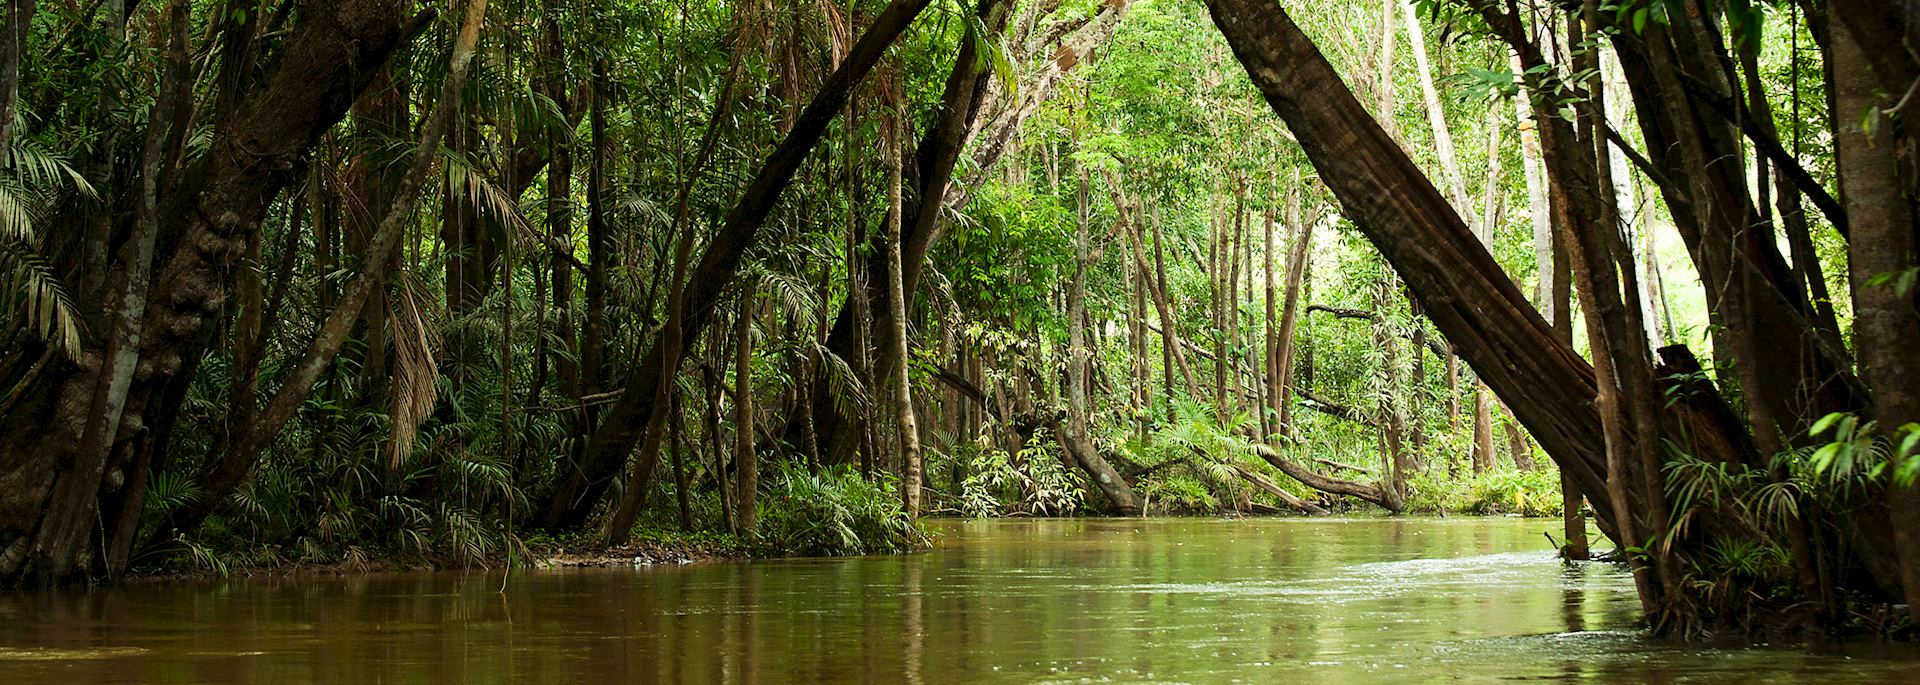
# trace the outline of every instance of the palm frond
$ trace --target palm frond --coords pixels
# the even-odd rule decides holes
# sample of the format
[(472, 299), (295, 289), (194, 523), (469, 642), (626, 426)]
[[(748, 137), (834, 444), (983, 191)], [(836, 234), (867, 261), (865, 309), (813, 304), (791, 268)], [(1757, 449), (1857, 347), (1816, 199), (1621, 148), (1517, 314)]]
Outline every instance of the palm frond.
[(39, 244), (39, 239), (36, 224), (38, 212), (36, 207), (43, 202), (32, 190), (23, 185), (15, 177), (0, 175), (0, 236), (28, 244)]
[(394, 354), (394, 390), (391, 394), (391, 464), (396, 468), (412, 450), (418, 428), (438, 402), (438, 367), (437, 354), (441, 344), (432, 304), (434, 300), (416, 275), (409, 271), (403, 273), (396, 297), (390, 299)]
[(0, 236), (0, 284), (6, 294), (0, 296), (9, 306), (5, 308), (18, 313), (38, 336), (72, 359), (77, 359), (82, 352), (80, 316), (65, 288), (51, 266), (30, 245)]
[(479, 215), (492, 219), (508, 229), (507, 234), (521, 242), (528, 242), (536, 229), (511, 195), (493, 181), (466, 156), (443, 149), (442, 153), (450, 192)]
[(96, 190), (66, 157), (46, 148), (30, 138), (17, 137), (11, 146), (12, 164), (11, 172), (26, 186), (37, 186), (48, 189), (68, 189), (90, 200), (97, 200), (99, 196)]
[(868, 404), (867, 393), (848, 363), (842, 358), (825, 347), (816, 343), (817, 348), (816, 352), (824, 362), (822, 366), (827, 376), (829, 394), (836, 412), (845, 417), (856, 417)]

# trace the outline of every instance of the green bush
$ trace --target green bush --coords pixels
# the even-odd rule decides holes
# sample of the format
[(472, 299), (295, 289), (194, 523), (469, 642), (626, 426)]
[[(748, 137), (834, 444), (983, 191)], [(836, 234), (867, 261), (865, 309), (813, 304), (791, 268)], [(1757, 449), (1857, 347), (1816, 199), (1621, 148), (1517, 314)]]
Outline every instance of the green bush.
[(1208, 484), (1187, 476), (1171, 474), (1157, 474), (1141, 481), (1137, 487), (1148, 506), (1165, 513), (1211, 513), (1220, 509), (1220, 501), (1214, 495)]
[(1531, 471), (1497, 470), (1460, 479), (1451, 479), (1442, 474), (1419, 474), (1410, 479), (1406, 504), (1408, 511), (1422, 513), (1461, 513), (1479, 515), (1518, 515), (1530, 517), (1554, 517), (1562, 515), (1563, 503), (1557, 470), (1536, 469)]
[(1514, 514), (1531, 517), (1553, 517), (1562, 515), (1563, 503), (1557, 470), (1537, 469), (1530, 471), (1493, 471), (1477, 476), (1469, 482), (1467, 500), (1460, 509), (1468, 513), (1487, 515)]
[(766, 555), (829, 556), (908, 552), (924, 548), (931, 542), (927, 532), (906, 515), (893, 481), (869, 482), (847, 465), (824, 469), (815, 474), (792, 462), (779, 465), (769, 491), (761, 501), (757, 543)]
[(1014, 454), (1001, 450), (981, 450), (972, 460), (969, 470), (971, 474), (962, 484), (959, 500), (960, 509), (968, 515), (978, 517), (1018, 514), (1049, 516), (1071, 515), (1080, 508), (1085, 490), (1078, 481), (1076, 473), (1064, 468), (1057, 446), (1049, 435), (1043, 430), (1035, 433), (1025, 448)]

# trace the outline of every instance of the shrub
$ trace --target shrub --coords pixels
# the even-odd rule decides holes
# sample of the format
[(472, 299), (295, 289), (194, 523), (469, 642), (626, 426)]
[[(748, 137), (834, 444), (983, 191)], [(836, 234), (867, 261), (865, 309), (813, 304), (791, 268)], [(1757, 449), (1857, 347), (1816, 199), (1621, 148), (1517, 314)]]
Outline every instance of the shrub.
[(931, 542), (928, 533), (906, 515), (893, 481), (870, 482), (847, 466), (831, 467), (814, 474), (796, 463), (781, 463), (762, 502), (757, 544), (769, 555), (826, 556), (908, 552), (926, 547)]
[(1468, 513), (1488, 515), (1511, 514), (1533, 517), (1548, 517), (1561, 516), (1563, 509), (1563, 501), (1559, 486), (1558, 471), (1537, 469), (1530, 471), (1493, 471), (1477, 476), (1470, 482), (1466, 501), (1461, 509)]
[(1001, 450), (983, 450), (972, 460), (969, 477), (962, 484), (959, 506), (964, 513), (978, 517), (1012, 514), (1054, 516), (1074, 514), (1081, 506), (1084, 489), (1076, 479), (1076, 474), (1063, 467), (1057, 446), (1043, 429), (1035, 433), (1025, 448), (1014, 454)]

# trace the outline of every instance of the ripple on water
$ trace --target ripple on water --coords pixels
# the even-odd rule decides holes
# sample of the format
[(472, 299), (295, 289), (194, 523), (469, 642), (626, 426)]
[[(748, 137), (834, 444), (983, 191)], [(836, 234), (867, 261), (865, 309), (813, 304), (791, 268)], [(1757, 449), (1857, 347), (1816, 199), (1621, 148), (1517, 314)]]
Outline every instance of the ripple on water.
[(136, 647), (108, 647), (86, 648), (14, 648), (0, 647), (0, 661), (56, 661), (91, 660), (136, 657), (148, 654), (150, 650)]
[(1422, 558), (1352, 564), (1312, 578), (1175, 583), (1083, 584), (1071, 586), (1074, 590), (1220, 596), (1230, 598), (1257, 598), (1320, 604), (1390, 598), (1445, 590), (1456, 594), (1479, 589), (1486, 593), (1507, 593), (1519, 588), (1551, 590), (1569, 587), (1630, 590), (1630, 575), (1607, 566), (1578, 567), (1562, 573), (1560, 561), (1550, 552), (1514, 552), (1458, 557)]

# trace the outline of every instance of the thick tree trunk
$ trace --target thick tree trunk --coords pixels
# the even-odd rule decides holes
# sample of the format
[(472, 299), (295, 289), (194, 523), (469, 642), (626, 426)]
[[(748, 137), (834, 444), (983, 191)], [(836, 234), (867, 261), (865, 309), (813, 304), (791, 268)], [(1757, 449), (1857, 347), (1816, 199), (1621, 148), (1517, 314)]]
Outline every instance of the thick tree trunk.
[[(157, 201), (159, 235), (152, 278), (138, 326), (136, 377), (127, 388), (121, 416), (140, 417), (176, 375), (195, 364), (205, 348), (202, 333), (234, 286), (235, 265), (266, 213), (271, 201), (297, 174), (306, 157), (325, 131), (337, 123), (376, 71), (402, 39), (404, 26), (400, 3), (389, 0), (344, 0), (308, 11), (290, 31), (257, 87), (242, 99), (205, 154), (180, 174), (181, 185)], [(96, 517), (98, 481), (62, 486), (68, 496), (50, 500), (56, 473), (76, 474), (104, 455), (82, 454), (83, 433), (92, 416), (92, 391), (108, 378), (97, 361), (80, 368), (66, 365), (40, 373), (0, 426), (0, 530), (18, 532), (16, 548), (0, 554), (0, 575), (14, 580), (42, 519), (91, 521)], [(28, 580), (40, 582), (69, 578), (84, 572), (84, 559), (44, 559), (34, 564)], [(111, 452), (140, 435), (145, 420), (117, 420), (95, 442)], [(120, 270), (102, 276), (103, 283), (123, 282), (132, 276)]]
[[(1916, 256), (1917, 240), (1914, 183), (1910, 168), (1916, 140), (1906, 135), (1909, 129), (1887, 126), (1864, 128), (1860, 112), (1884, 105), (1878, 86), (1871, 78), (1866, 40), (1857, 39), (1860, 16), (1836, 2), (1832, 38), (1839, 136), (1835, 145), (1842, 194), (1853, 228), (1848, 249), (1854, 310), (1854, 341), (1860, 356), (1862, 374), (1873, 390), (1872, 418), (1878, 422), (1880, 436), (1897, 446), (1905, 435), (1903, 427), (1920, 422), (1920, 360), (1916, 360), (1912, 347), (1920, 337), (1920, 316), (1914, 295), (1900, 290), (1920, 265)], [(1920, 486), (1890, 483), (1884, 493), (1900, 587), (1913, 620), (1920, 624)]]
[(1472, 461), (1472, 472), (1477, 475), (1486, 473), (1494, 468), (1495, 462), (1492, 410), (1493, 399), (1484, 387), (1476, 382), (1472, 391), (1474, 408), (1472, 424), (1473, 434)]
[[(174, 0), (170, 6), (171, 46), (162, 95), (151, 110), (138, 173), (134, 228), (114, 262), (125, 277), (111, 289), (105, 317), (109, 336), (97, 362), (101, 376), (90, 394), (77, 454), (71, 468), (57, 474), (46, 512), (35, 532), (18, 540), (33, 540), (24, 557), (23, 579), (51, 582), (83, 571), (94, 519), (101, 511), (102, 480), (108, 467), (137, 364), (141, 333), (138, 327), (148, 305), (148, 287), (159, 229), (158, 207), (159, 183), (169, 123), (187, 92), (187, 5), (181, 0)], [(0, 556), (0, 576), (12, 576), (20, 559), (14, 552), (19, 543)]]
[(1827, 413), (1858, 408), (1858, 381), (1848, 370), (1850, 362), (1834, 331), (1820, 329), (1803, 280), (1796, 278), (1780, 253), (1770, 224), (1763, 223), (1748, 191), (1749, 181), (1741, 165), (1721, 162), (1742, 156), (1738, 128), (1688, 94), (1703, 86), (1713, 88), (1718, 98), (1731, 99), (1730, 59), (1704, 18), (1685, 14), (1671, 26), (1655, 25), (1634, 40), (1614, 39), (1652, 164), (1665, 177), (1660, 188), (1704, 283), (1708, 284), (1709, 315), (1719, 330), (1715, 337), (1716, 356), (1732, 363), (1761, 455), (1769, 455), (1806, 442), (1806, 427)]
[(1136, 515), (1142, 512), (1142, 506), (1139, 496), (1134, 493), (1125, 477), (1104, 458), (1090, 440), (1077, 436), (1066, 430), (1056, 420), (1049, 427), (1065, 450), (1072, 464), (1076, 465), (1092, 479), (1095, 486), (1107, 498), (1110, 513), (1118, 515)]
[[(237, 441), (197, 478), (202, 495), (180, 512), (174, 522), (180, 533), (192, 532), (223, 500), (242, 484), (258, 460), (309, 397), (322, 376), (331, 369), (370, 300), (386, 288), (392, 260), (370, 258), (346, 288), (281, 385)], [(411, 161), (368, 242), (368, 255), (389, 255), (397, 252), (419, 195), (439, 159), (439, 142), (454, 122), (459, 99), (484, 16), (486, 0), (471, 0), (452, 54), (451, 69), (433, 111), (423, 129)]]

